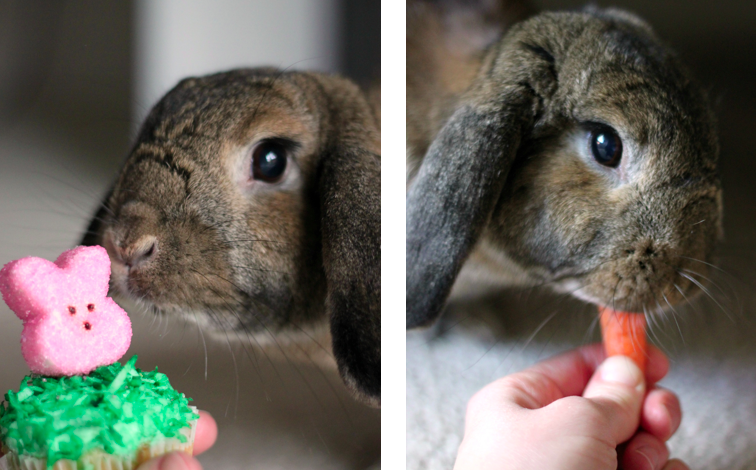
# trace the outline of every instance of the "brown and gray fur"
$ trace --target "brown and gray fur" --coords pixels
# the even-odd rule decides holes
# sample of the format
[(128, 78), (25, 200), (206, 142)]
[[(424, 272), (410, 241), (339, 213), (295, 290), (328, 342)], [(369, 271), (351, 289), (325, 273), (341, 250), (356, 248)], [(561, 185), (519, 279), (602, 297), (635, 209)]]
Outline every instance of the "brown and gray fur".
[[(313, 348), (288, 340), (293, 337), (310, 343), (330, 333), (333, 357), (345, 382), (359, 398), (376, 405), (380, 402), (380, 130), (379, 99), (371, 99), (352, 82), (335, 76), (261, 68), (230, 71), (181, 81), (151, 110), (117, 179), (90, 226), (82, 243), (104, 245), (112, 258), (112, 288), (119, 294), (138, 300), (160, 314), (184, 316), (227, 337), (251, 339), (286, 355)], [(282, 181), (270, 184), (249, 179), (251, 152), (258, 143), (273, 139), (284, 142), (289, 158)]]
[[(427, 325), (439, 315), (452, 289), (460, 293), (484, 283), (503, 285), (548, 285), (593, 303), (622, 310), (655, 313), (691, 297), (704, 282), (715, 244), (721, 235), (722, 197), (718, 169), (718, 143), (713, 114), (701, 86), (644, 21), (625, 11), (590, 8), (576, 12), (541, 13), (524, 19), (532, 10), (520, 1), (435, 1), (408, 1), (407, 54), (407, 118), (408, 174), (407, 209), (407, 326)], [(616, 130), (625, 147), (619, 167), (608, 168), (591, 159), (586, 136), (589, 123), (607, 124)], [(491, 38), (492, 12), (510, 12), (509, 21), (498, 22), (500, 35)]]

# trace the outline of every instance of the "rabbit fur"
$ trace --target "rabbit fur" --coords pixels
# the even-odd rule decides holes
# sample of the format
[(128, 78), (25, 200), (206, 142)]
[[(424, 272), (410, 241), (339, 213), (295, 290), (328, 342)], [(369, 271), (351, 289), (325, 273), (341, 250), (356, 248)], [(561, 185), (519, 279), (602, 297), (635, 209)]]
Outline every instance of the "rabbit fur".
[[(378, 407), (380, 400), (380, 134), (379, 95), (369, 96), (349, 80), (324, 74), (260, 68), (236, 70), (183, 80), (154, 106), (140, 130), (137, 140), (83, 239), (85, 245), (100, 244), (107, 249), (113, 264), (111, 286), (118, 294), (137, 300), (160, 314), (183, 316), (227, 338), (239, 337), (288, 356), (334, 356), (345, 384), (361, 399)], [(265, 145), (286, 156), (285, 168), (277, 181), (258, 180), (256, 151)]]

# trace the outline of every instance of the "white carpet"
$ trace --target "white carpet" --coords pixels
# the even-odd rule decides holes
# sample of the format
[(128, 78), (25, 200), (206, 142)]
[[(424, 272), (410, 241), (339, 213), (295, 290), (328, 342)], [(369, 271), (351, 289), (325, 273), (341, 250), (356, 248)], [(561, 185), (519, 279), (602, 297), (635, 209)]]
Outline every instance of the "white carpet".
[[(407, 333), (407, 469), (447, 470), (452, 468), (463, 431), (465, 405), (475, 392), (494, 379), (519, 370), (565, 349), (598, 340), (598, 333), (591, 330), (594, 310), (570, 300), (564, 302), (535, 292), (527, 302), (522, 295), (511, 293), (494, 298), (455, 306), (445, 320), (431, 330)], [(748, 306), (731, 320), (711, 302), (703, 302), (698, 310), (687, 308), (679, 313), (686, 318), (680, 324), (680, 331), (673, 322), (656, 331), (660, 343), (672, 359), (671, 372), (661, 384), (680, 395), (683, 411), (681, 428), (669, 443), (673, 457), (683, 458), (694, 470), (735, 470), (756, 469), (756, 343), (756, 329), (747, 318), (753, 309)], [(541, 323), (555, 311), (554, 317), (528, 342)]]

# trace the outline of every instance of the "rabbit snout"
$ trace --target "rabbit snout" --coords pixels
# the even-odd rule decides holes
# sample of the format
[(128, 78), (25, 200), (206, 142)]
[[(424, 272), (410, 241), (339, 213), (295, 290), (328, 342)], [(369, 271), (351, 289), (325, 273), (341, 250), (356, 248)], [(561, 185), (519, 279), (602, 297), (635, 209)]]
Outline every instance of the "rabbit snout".
[[(596, 303), (627, 311), (660, 311), (674, 308), (675, 304), (690, 300), (704, 289), (710, 275), (713, 251), (719, 234), (720, 215), (718, 199), (720, 190), (715, 186), (702, 185), (699, 191), (686, 191), (672, 185), (660, 185), (633, 197), (638, 201), (627, 209), (621, 221), (615, 221), (614, 232), (624, 235), (614, 238), (599, 259), (602, 259), (586, 277), (581, 290), (584, 297)], [(666, 204), (652, 205), (650, 194)]]
[(111, 246), (117, 260), (122, 262), (127, 269), (138, 268), (148, 263), (156, 257), (158, 249), (158, 239), (153, 235), (145, 234), (131, 244), (116, 243), (113, 239), (112, 231), (109, 231), (105, 243), (109, 246)]
[(113, 289), (122, 295), (146, 301), (163, 310), (173, 310), (180, 306), (199, 307), (198, 299), (202, 299), (209, 304), (213, 298), (221, 296), (236, 297), (235, 290), (218, 278), (228, 276), (229, 270), (225, 261), (212, 247), (218, 245), (211, 231), (190, 214), (175, 214), (167, 223), (160, 210), (142, 202), (131, 202), (124, 205), (103, 234), (103, 243), (111, 259)]
[(691, 292), (695, 286), (687, 279), (679, 275), (682, 266), (688, 264), (686, 259), (673, 255), (677, 250), (669, 245), (659, 246), (654, 240), (646, 238), (627, 245), (627, 248), (618, 250), (617, 256), (610, 261), (604, 263), (586, 278), (584, 292), (593, 302), (620, 310), (641, 312), (668, 308), (692, 296)]

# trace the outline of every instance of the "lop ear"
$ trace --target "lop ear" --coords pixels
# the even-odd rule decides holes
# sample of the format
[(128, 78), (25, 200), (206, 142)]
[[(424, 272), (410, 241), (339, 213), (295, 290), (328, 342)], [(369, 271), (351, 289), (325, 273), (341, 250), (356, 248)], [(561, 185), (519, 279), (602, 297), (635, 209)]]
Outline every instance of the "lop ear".
[(380, 336), (380, 252), (381, 248), (380, 229), (380, 156), (354, 145), (342, 144), (326, 154), (322, 161), (318, 181), (320, 198), (323, 259), (327, 283), (326, 308), (329, 316), (334, 353), (342, 379), (358, 397), (373, 405), (379, 405), (381, 383)]
[(500, 88), (483, 86), (473, 89), (432, 142), (415, 179), (408, 190), (406, 202), (406, 320), (408, 328), (427, 325), (438, 317), (464, 261), (477, 241), (499, 197), (523, 136), (532, 126), (535, 108), (535, 92), (526, 82)]

